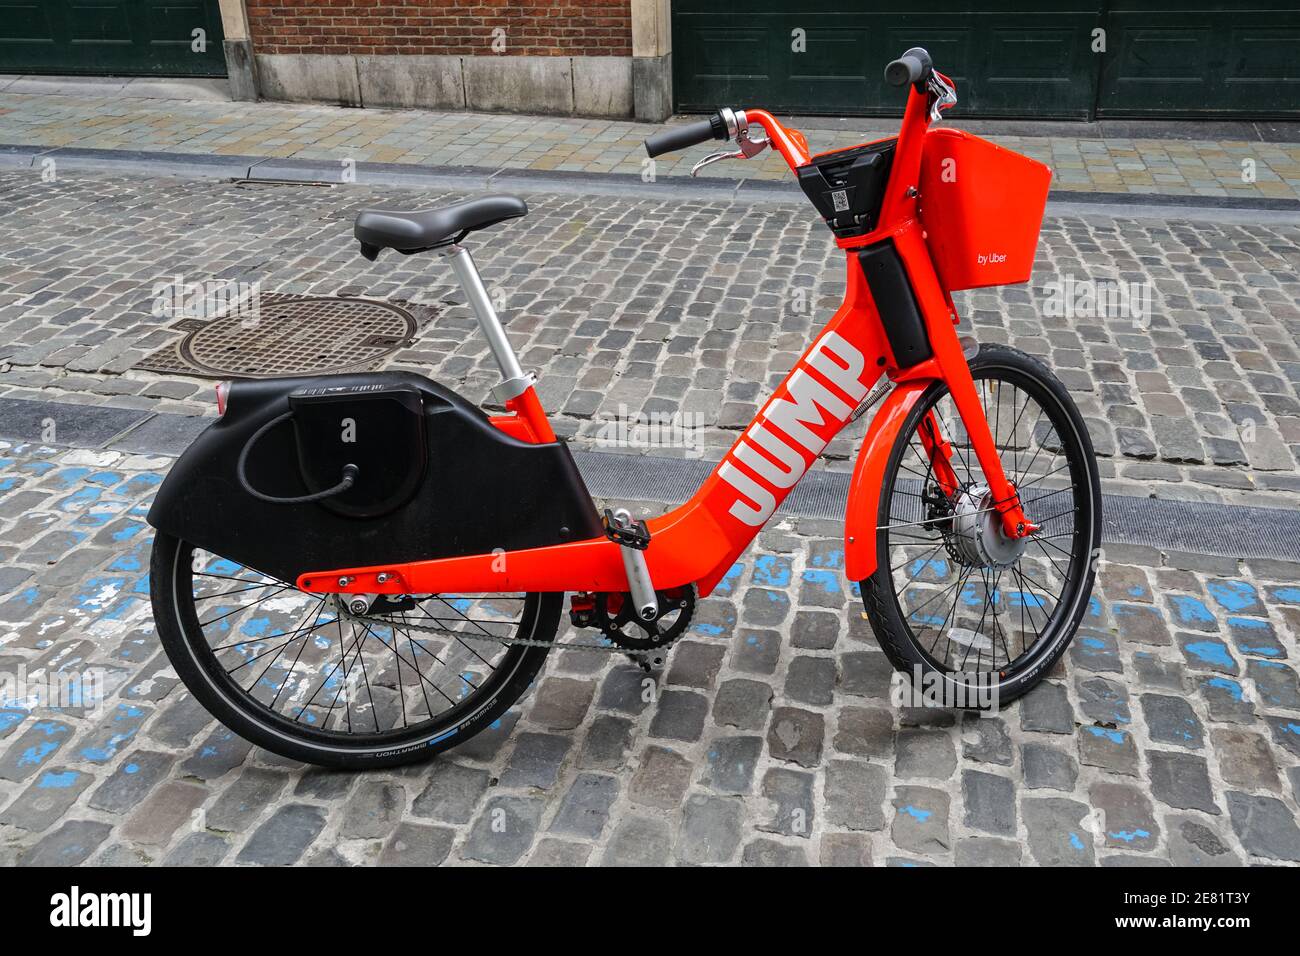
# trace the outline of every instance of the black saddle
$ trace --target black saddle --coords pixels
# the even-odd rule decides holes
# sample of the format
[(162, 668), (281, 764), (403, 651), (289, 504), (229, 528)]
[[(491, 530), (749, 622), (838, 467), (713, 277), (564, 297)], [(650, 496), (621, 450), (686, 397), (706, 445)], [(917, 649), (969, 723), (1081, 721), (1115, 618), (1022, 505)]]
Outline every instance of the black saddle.
[(455, 243), (469, 232), (525, 215), (529, 209), (523, 200), (511, 195), (499, 194), (480, 197), (425, 211), (407, 212), (380, 210), (362, 210), (355, 220), (354, 235), (360, 242), (362, 255), (373, 262), (382, 248), (392, 248), (406, 255)]

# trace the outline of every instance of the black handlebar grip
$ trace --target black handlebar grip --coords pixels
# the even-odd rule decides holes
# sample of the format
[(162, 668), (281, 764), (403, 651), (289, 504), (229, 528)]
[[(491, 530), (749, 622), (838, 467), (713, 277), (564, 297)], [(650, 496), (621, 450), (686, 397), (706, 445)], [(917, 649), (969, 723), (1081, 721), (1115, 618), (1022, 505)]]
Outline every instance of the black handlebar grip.
[(712, 139), (724, 140), (728, 138), (727, 127), (720, 114), (716, 113), (710, 118), (659, 132), (646, 139), (644, 144), (648, 155), (653, 158), (663, 154), (676, 151), (707, 142)]
[(898, 59), (888, 64), (885, 70), (885, 79), (888, 84), (897, 87), (920, 84), (928, 81), (933, 68), (929, 53), (922, 48), (916, 47), (908, 50)]

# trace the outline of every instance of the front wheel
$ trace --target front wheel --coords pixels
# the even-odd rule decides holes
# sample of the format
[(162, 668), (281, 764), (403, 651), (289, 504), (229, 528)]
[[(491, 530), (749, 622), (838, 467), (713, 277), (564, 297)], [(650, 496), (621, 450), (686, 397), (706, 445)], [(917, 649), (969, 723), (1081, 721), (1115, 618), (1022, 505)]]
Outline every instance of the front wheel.
[[(558, 628), (562, 594), (420, 595), (376, 604), (361, 622), (341, 609), (332, 598), (308, 593), (161, 532), (155, 538), (151, 561), (151, 598), (161, 644), (186, 687), (217, 719), (245, 739), (278, 754), (312, 764), (347, 769), (377, 768), (422, 760), (462, 742), (490, 725), (523, 694), (542, 664)], [(501, 637), (545, 642), (540, 646), (506, 645)]]
[[(946, 385), (937, 381), (914, 405), (890, 454), (884, 477), (876, 533), (878, 570), (861, 584), (866, 611), (880, 644), (894, 666), (913, 678), (913, 687), (944, 687), (944, 699), (972, 706), (1009, 703), (1036, 685), (1064, 652), (1086, 610), (1095, 578), (1094, 553), (1100, 542), (1101, 496), (1095, 454), (1083, 419), (1062, 383), (1039, 360), (1007, 346), (982, 346), (970, 367), (1006, 475), (1018, 489), (1027, 518), (1041, 527), (1025, 539), (1011, 540), (1002, 534), (996, 505)], [(950, 470), (936, 467), (935, 437), (951, 443)]]

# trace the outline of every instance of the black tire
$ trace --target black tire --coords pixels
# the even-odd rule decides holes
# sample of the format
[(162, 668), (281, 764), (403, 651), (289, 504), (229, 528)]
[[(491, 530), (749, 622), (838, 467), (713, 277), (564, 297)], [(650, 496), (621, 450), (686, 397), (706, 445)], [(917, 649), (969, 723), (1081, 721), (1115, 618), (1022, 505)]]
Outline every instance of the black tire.
[[(504, 647), (497, 663), (477, 687), (460, 674), (456, 677), (472, 688), (459, 701), (444, 693), (451, 706), (417, 723), (384, 729), (373, 695), (368, 703), (377, 731), (354, 729), (349, 708), (346, 733), (323, 725), (340, 717), (332, 713), (317, 728), (276, 710), (280, 690), (268, 705), (254, 696), (261, 679), (254, 680), (251, 692), (243, 692), (217, 657), (223, 646), (213, 647), (203, 628), (215, 624), (219, 617), (200, 625), (194, 589), (193, 547), (172, 536), (158, 531), (152, 547), (150, 582), (154, 616), (162, 646), (184, 685), (214, 717), (245, 740), (290, 759), (326, 767), (354, 770), (387, 767), (423, 761), (468, 739), (489, 726), (525, 692), (547, 656), (549, 647)], [(307, 633), (337, 622), (339, 653), (346, 677), (348, 653), (354, 654), (350, 669), (356, 672), (370, 637), (394, 653), (398, 669), (396, 691), (391, 682), (380, 687), (381, 697), (400, 701), (405, 719), (407, 691), (401, 672), (402, 649), (397, 627), (392, 628), (392, 648), (369, 628), (348, 647), (342, 620), (337, 615), (303, 633), (300, 649), (308, 646)], [(529, 594), (515, 600), (522, 602), (517, 637), (552, 642), (559, 626), (563, 594)], [(406, 680), (410, 680), (411, 660), (416, 660), (414, 686), (427, 697), (428, 680), (418, 666), (421, 653), (439, 658), (418, 638), (411, 639)], [(296, 657), (281, 681), (281, 688), (291, 685), (299, 662)], [(303, 597), (302, 593), (280, 582), (275, 593)], [(341, 691), (335, 689), (330, 711), (335, 711)], [(315, 692), (301, 709), (305, 714), (317, 698)], [(337, 667), (320, 680), (326, 688)], [(329, 641), (320, 632), (311, 642)], [(358, 725), (365, 705), (358, 701)], [(319, 713), (325, 697), (312, 713)]]
[[(960, 474), (963, 464), (973, 487), (981, 473), (965, 438), (952, 435), (943, 420), (944, 401), (951, 402), (945, 384), (936, 382), (915, 404), (892, 450), (884, 476), (876, 534), (878, 570), (861, 584), (865, 608), (880, 645), (896, 669), (942, 689), (949, 700), (979, 701), (981, 692), (1001, 706), (1023, 695), (1045, 677), (1068, 646), (1090, 601), (1101, 528), (1100, 484), (1094, 449), (1081, 415), (1062, 383), (1037, 359), (1008, 346), (984, 345), (970, 365), (1009, 477), (1018, 480), (1031, 522), (1052, 512), (1038, 543), (1028, 543), (1013, 565), (984, 565), (970, 557), (970, 534), (962, 542), (955, 519), (931, 520), (937, 488), (928, 467), (918, 486), (911, 467), (920, 429), (932, 409), (940, 418), (940, 430), (954, 446), (953, 467)], [(1005, 573), (1018, 598), (1021, 652), (1013, 657), (1015, 619), (1003, 628), (999, 617), (1012, 603), (1001, 582)], [(969, 589), (983, 591), (982, 610), (976, 629), (957, 626)], [(1043, 464), (1043, 476), (1029, 472), (1040, 459), (1042, 448), (1059, 448), (1067, 462), (1054, 472)], [(1007, 382), (1011, 385), (1013, 411), (1018, 390), (1030, 396), (1010, 427), (1002, 420)], [(1063, 586), (1057, 597), (1021, 564), (1032, 554), (1036, 574), (1062, 578)], [(934, 626), (940, 610), (921, 616), (928, 603), (943, 602), (943, 590), (952, 590), (953, 609)], [(1021, 428), (1032, 398), (1042, 413), (1027, 432)], [(1020, 449), (1039, 435), (1043, 436), (1032, 460), (1022, 460)], [(967, 529), (989, 510), (968, 504)], [(1067, 550), (1051, 542), (1065, 538), (1066, 522), (1070, 530)], [(923, 519), (907, 527), (908, 507)], [(957, 496), (949, 496), (938, 512), (955, 507)], [(977, 650), (976, 669), (967, 670), (972, 649)], [(909, 589), (919, 578), (920, 598), (913, 598)], [(990, 657), (985, 671), (979, 669), (986, 646)], [(941, 577), (942, 568), (957, 568), (948, 578)], [(998, 664), (999, 642), (1006, 662)], [(983, 588), (972, 577), (981, 573)], [(934, 534), (928, 542), (913, 541)]]

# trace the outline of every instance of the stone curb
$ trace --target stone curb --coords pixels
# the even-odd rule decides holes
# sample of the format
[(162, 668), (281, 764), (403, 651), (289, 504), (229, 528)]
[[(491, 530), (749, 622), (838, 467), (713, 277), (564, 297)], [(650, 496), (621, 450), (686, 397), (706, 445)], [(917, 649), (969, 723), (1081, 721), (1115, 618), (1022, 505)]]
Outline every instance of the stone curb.
[[(1300, 514), (1288, 510), (1103, 494), (1103, 542), (1125, 548), (1153, 546), (1171, 555), (1229, 556), (1233, 558), (1300, 562)], [(0, 439), (171, 457), (179, 456), (214, 418), (143, 410), (0, 397)], [(644, 502), (683, 501), (692, 494), (714, 463), (605, 452), (575, 451), (574, 455), (595, 497)], [(850, 477), (847, 472), (813, 472), (777, 512), (804, 517), (833, 519), (841, 515)], [(42, 442), (44, 425), (55, 420), (61, 440)]]
[[(113, 173), (132, 172), (150, 175), (311, 184), (340, 184), (353, 183), (468, 190), (483, 189), (625, 195), (630, 186), (641, 196), (657, 196), (677, 200), (719, 200), (802, 204), (806, 199), (792, 182), (741, 178), (664, 176), (646, 183), (639, 175), (464, 166), (435, 166), (363, 162), (346, 169), (342, 163), (315, 160), (170, 152), (33, 146), (0, 144), (0, 168), (38, 168), (47, 157), (67, 169)], [(1143, 206), (1185, 210), (1249, 210), (1300, 213), (1300, 200), (1269, 197), (1205, 196), (1063, 190), (1051, 190), (1048, 205), (1124, 206), (1130, 216)]]

